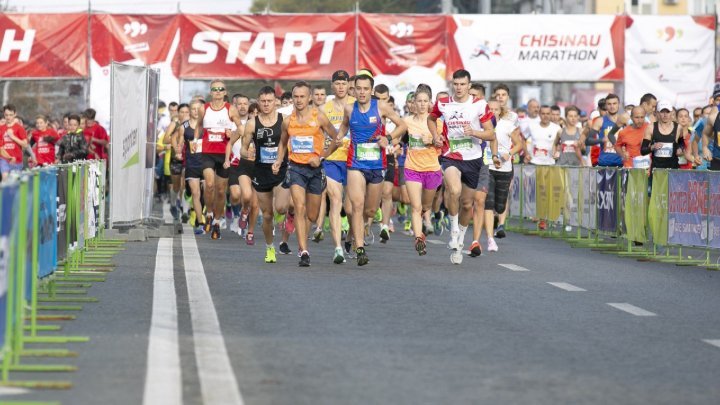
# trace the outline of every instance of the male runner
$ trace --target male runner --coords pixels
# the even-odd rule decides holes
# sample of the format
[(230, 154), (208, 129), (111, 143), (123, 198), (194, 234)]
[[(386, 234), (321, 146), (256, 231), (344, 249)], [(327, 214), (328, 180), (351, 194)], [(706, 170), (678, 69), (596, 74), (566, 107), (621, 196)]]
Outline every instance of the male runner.
[(301, 81), (295, 84), (292, 91), (294, 107), (294, 111), (288, 118), (282, 122), (282, 132), (276, 161), (272, 166), (273, 175), (279, 175), (287, 150), (289, 163), (285, 180), (285, 186), (289, 187), (295, 210), (295, 217), (300, 259), (299, 267), (310, 267), (310, 257), (307, 249), (308, 237), (308, 220), (312, 222), (316, 221), (319, 213), (321, 195), (325, 187), (325, 176), (322, 166), (322, 161), (336, 149), (337, 143), (333, 141), (328, 150), (324, 152), (325, 137), (324, 130), (332, 139), (336, 139), (337, 132), (323, 112), (311, 106), (310, 84)]
[(236, 107), (225, 101), (226, 89), (223, 80), (213, 80), (210, 85), (211, 95), (211, 101), (207, 103), (200, 109), (199, 118), (201, 125), (196, 126), (194, 139), (200, 139), (200, 129), (202, 125), (202, 152), (204, 187), (204, 200), (208, 209), (207, 223), (211, 224), (211, 238), (216, 240), (221, 238), (219, 220), (225, 213), (225, 198), (228, 182), (228, 172), (224, 165), (224, 158), (233, 122), (238, 129), (243, 126)]
[[(494, 93), (494, 97), (497, 101), (501, 109), (505, 109), (507, 111), (511, 111), (508, 104), (510, 96), (509, 88), (506, 84), (502, 83), (495, 86)], [(509, 206), (506, 201), (505, 205), (506, 209), (502, 213), (498, 212), (498, 223), (497, 228), (495, 231), (495, 237), (502, 240), (506, 235), (504, 227), (508, 213), (507, 207)], [(520, 132), (520, 136), (514, 137), (511, 146), (515, 152), (509, 156), (515, 162), (514, 157), (521, 151), (525, 149), (525, 140)], [(519, 121), (516, 113), (515, 119), (519, 129)], [(510, 122), (514, 120), (509, 117)], [(503, 143), (499, 143), (499, 148)], [(502, 151), (500, 156), (504, 156)]]
[(407, 130), (407, 126), (395, 111), (386, 103), (371, 97), (375, 79), (367, 74), (359, 74), (354, 81), (357, 101), (351, 105), (346, 105), (343, 120), (339, 132), (343, 135), (349, 128), (351, 141), (347, 162), (348, 172), (347, 190), (352, 206), (352, 229), (356, 246), (357, 263), (361, 267), (369, 262), (364, 247), (364, 225), (367, 219), (373, 217), (378, 208), (380, 201), (384, 171), (387, 167), (386, 150), (388, 143), (384, 127), (385, 119), (389, 119), (397, 126), (390, 136), (396, 142)]
[(313, 87), (312, 98), (312, 102), (313, 107), (318, 108), (322, 108), (326, 102), (327, 95), (325, 87), (321, 85), (317, 85)]
[(640, 105), (646, 113), (645, 121), (648, 123), (653, 123), (657, 121), (656, 114), (657, 103), (658, 103), (657, 99), (654, 95), (650, 93), (646, 93), (641, 97), (640, 101)]
[(443, 168), (445, 192), (444, 201), (447, 208), (451, 225), (451, 237), (448, 247), (452, 250), (451, 261), (454, 265), (462, 263), (462, 248), (464, 244), (464, 237), (471, 218), (475, 191), (478, 185), (483, 156), (483, 142), (495, 140), (493, 118), (486, 101), (473, 99), (468, 92), (471, 79), (469, 71), (461, 69), (453, 73), (453, 85), (454, 96), (438, 100), (428, 118), (428, 128), (434, 139), (437, 135), (437, 119), (442, 117), (444, 122), (442, 134), (445, 141), (440, 164)]

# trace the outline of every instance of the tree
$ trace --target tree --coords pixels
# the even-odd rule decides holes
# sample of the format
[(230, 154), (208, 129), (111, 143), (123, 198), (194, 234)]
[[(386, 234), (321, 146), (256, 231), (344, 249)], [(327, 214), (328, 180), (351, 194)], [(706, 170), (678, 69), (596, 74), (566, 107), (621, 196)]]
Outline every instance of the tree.
[[(262, 13), (269, 9), (270, 12), (289, 13), (336, 13), (351, 12), (355, 11), (356, 0), (305, 0), (301, 1), (295, 0), (254, 0), (251, 8), (251, 12), (256, 13)], [(361, 12), (376, 13), (440, 13), (440, 2), (429, 0), (358, 0)]]

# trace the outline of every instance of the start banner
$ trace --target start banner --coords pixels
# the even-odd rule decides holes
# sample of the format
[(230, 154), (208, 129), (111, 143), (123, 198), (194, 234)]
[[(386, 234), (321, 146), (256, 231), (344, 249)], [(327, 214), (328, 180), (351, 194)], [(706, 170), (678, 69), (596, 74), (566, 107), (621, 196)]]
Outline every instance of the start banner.
[(461, 68), (473, 72), (473, 80), (486, 81), (525, 81), (532, 80), (555, 81), (581, 81), (622, 80), (624, 65), (624, 39), (625, 17), (605, 15), (456, 15), (448, 19), (449, 51), (448, 64), (450, 73)]
[(178, 76), (182, 78), (285, 79), (330, 80), (333, 72), (339, 69), (353, 71), (355, 63), (355, 45), (356, 19), (354, 14), (320, 14), (316, 15), (180, 15), (181, 37), (180, 41), (181, 57)]

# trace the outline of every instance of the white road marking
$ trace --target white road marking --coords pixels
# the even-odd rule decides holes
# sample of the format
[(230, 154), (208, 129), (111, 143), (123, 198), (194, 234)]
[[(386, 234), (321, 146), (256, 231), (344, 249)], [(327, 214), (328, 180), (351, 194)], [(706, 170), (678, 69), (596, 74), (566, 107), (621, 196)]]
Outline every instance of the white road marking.
[(151, 324), (148, 347), (148, 358), (143, 399), (143, 404), (148, 405), (162, 403), (182, 404), (182, 383), (178, 336), (177, 305), (174, 280), (173, 265), (173, 238), (161, 238), (158, 243), (153, 284), (153, 302)]
[(720, 348), (720, 339), (703, 339), (703, 341), (709, 344), (717, 347)]
[(0, 396), (9, 395), (20, 395), (25, 394), (30, 392), (30, 390), (24, 388), (16, 387), (4, 387), (0, 386)]
[(607, 305), (636, 316), (657, 316), (657, 314), (651, 312), (630, 304), (626, 303), (608, 303)]
[(498, 264), (498, 265), (506, 268), (512, 271), (529, 271), (528, 269), (518, 265), (512, 264)]
[(185, 273), (186, 278), (197, 366), (204, 405), (239, 405), (244, 403), (237, 382), (235, 374), (231, 365), (217, 315), (207, 281), (193, 232), (186, 224), (182, 239)]
[(548, 284), (552, 285), (558, 288), (562, 289), (566, 291), (577, 292), (579, 292), (588, 291), (584, 289), (565, 282), (548, 282)]
[(429, 243), (439, 245), (443, 245), (447, 243), (439, 240), (429, 239), (425, 240)]

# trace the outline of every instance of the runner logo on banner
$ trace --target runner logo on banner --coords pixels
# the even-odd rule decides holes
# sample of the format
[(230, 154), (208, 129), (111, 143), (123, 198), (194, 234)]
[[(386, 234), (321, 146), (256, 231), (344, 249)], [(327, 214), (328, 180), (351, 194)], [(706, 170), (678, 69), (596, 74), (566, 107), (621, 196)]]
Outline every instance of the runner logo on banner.
[(617, 228), (617, 176), (617, 171), (609, 169), (599, 169), (596, 174), (597, 184), (597, 202), (598, 230), (608, 232), (616, 232)]
[(670, 171), (668, 185), (669, 189), (668, 210), (668, 243), (685, 246), (706, 246), (707, 236), (707, 197), (708, 185), (706, 173), (693, 171)]

